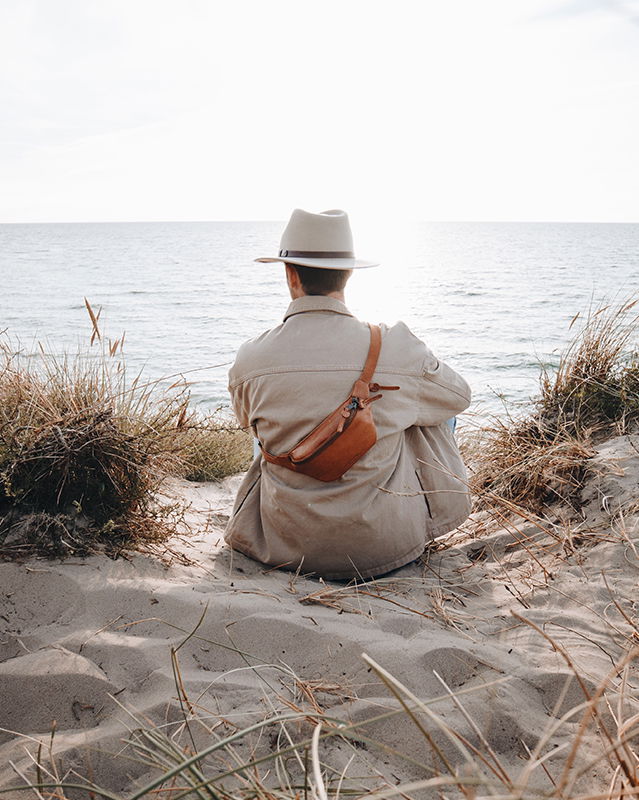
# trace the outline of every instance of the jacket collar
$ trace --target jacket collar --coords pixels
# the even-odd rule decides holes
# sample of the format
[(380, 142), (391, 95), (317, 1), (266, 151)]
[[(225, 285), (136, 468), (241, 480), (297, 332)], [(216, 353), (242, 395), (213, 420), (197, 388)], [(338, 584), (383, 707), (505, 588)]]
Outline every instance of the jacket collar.
[(291, 302), (284, 317), (284, 321), (294, 315), (309, 312), (332, 312), (349, 316), (353, 316), (344, 303), (335, 298), (319, 295), (306, 295)]

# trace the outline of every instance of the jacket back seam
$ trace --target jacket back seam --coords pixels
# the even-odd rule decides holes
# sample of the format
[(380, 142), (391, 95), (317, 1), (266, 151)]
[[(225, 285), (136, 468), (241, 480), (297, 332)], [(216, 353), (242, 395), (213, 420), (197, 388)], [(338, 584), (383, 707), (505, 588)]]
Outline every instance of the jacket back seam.
[[(329, 365), (331, 364), (312, 367), (307, 367), (289, 366), (256, 371), (248, 374), (229, 383), (229, 388), (235, 388), (246, 382), (255, 378), (268, 376), (268, 375), (291, 374), (338, 372), (361, 372), (361, 364), (345, 365)], [(395, 369), (384, 369), (383, 367), (375, 370), (375, 375), (399, 375), (408, 377), (423, 378), (423, 371)]]

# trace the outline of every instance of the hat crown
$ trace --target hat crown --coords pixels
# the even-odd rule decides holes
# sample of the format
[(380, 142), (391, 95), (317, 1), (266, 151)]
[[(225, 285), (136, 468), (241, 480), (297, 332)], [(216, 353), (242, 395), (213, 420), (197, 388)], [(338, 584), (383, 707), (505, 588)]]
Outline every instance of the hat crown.
[(340, 209), (333, 209), (314, 214), (298, 208), (293, 211), (281, 238), (279, 255), (262, 257), (254, 259), (261, 263), (279, 262), (314, 268), (349, 270), (377, 266), (378, 263), (355, 257), (352, 234), (347, 213)]
[(335, 251), (340, 252), (353, 250), (353, 240), (349, 221), (347, 213), (339, 209), (334, 209), (315, 214), (299, 209), (295, 209), (283, 233), (280, 244), (280, 250), (303, 251)]

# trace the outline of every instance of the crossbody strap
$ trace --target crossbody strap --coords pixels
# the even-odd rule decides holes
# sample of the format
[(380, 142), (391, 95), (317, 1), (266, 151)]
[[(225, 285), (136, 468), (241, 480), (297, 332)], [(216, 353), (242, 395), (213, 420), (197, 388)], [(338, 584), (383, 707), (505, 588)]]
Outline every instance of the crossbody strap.
[(368, 323), (370, 331), (370, 345), (366, 361), (362, 372), (359, 379), (368, 385), (371, 381), (376, 368), (381, 348), (381, 330), (379, 325)]
[[(351, 396), (362, 400), (370, 398), (369, 384), (375, 371), (381, 349), (381, 328), (377, 325), (368, 323), (370, 334), (370, 344), (366, 360), (362, 372), (356, 381), (351, 391)], [(277, 456), (270, 453), (265, 449), (260, 440), (260, 445), (264, 458), (268, 461), (275, 464), (286, 466), (289, 461), (289, 454), (294, 450), (297, 445), (287, 452)]]
[(352, 396), (363, 400), (370, 397), (369, 385), (375, 371), (381, 348), (381, 331), (380, 326), (368, 323), (370, 334), (370, 343), (368, 352), (364, 367), (362, 372), (354, 384), (351, 391)]

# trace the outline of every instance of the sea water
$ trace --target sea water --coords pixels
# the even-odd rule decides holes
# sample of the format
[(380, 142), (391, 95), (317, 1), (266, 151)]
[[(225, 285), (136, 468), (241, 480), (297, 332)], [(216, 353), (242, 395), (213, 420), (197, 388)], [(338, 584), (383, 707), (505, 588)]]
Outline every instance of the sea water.
[[(279, 323), (289, 301), (281, 265), (253, 264), (254, 257), (276, 253), (283, 222), (158, 222), (152, 223), (0, 224), (0, 329), (27, 355), (38, 352), (38, 341), (57, 354), (87, 346), (92, 329), (83, 299), (87, 298), (96, 312), (101, 308), (100, 327), (113, 341), (126, 333), (124, 351), (130, 371), (172, 384), (181, 374), (189, 381), (193, 402), (208, 410), (228, 404), (227, 367), (241, 342)], [(423, 223), (418, 226), (409, 248), (387, 258), (382, 268), (357, 272), (347, 286), (347, 304), (359, 318), (374, 322), (403, 320), (440, 357), (465, 376), (473, 388), (475, 412), (480, 416), (502, 410), (505, 403), (526, 404), (537, 388), (541, 364), (553, 364), (576, 330), (569, 328), (572, 317), (604, 302), (629, 297), (639, 289), (639, 224), (459, 223)]]

